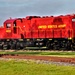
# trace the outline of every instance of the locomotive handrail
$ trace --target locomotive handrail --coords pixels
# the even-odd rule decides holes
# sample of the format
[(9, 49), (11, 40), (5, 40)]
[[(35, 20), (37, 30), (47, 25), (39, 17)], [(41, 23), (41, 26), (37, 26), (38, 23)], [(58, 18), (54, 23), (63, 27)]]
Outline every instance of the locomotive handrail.
[(23, 29), (19, 26), (13, 26), (17, 28), (19, 28), (23, 33), (24, 31), (25, 30), (21, 30)]
[[(15, 27), (20, 29), (21, 31), (21, 32), (25, 33), (23, 32), (27, 33), (25, 32), (29, 33), (28, 32), (32, 34), (34, 33), (32, 32), (38, 32), (38, 36), (39, 36), (39, 32), (44, 32), (46, 38), (46, 32), (49, 31), (53, 32), (54, 31), (61, 31), (61, 32), (65, 31), (69, 31), (68, 34), (69, 37), (67, 38), (73, 38), (74, 36), (74, 34), (73, 29), (65, 29), (53, 30), (38, 30), (40, 29), (36, 30), (31, 30), (29, 31), (25, 30), (21, 30), (23, 29), (19, 26), (15, 26)], [(70, 33), (72, 33), (72, 37), (71, 34)], [(53, 35), (54, 37), (54, 32)], [(62, 38), (62, 33), (61, 36)]]

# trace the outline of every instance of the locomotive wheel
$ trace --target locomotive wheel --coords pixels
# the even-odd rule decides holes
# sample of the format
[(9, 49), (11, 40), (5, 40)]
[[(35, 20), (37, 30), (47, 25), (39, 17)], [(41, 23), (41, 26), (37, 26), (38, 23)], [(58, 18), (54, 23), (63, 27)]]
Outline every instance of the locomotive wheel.
[(48, 49), (53, 50), (59, 50), (59, 43), (57, 42), (58, 43), (52, 42), (54, 43), (48, 42), (47, 41), (47, 45), (46, 43)]
[(2, 47), (3, 50), (6, 50), (8, 48), (6, 44), (5, 43)]
[(67, 45), (66, 41), (61, 41), (60, 44), (60, 50), (67, 50)]
[(75, 48), (72, 44), (71, 49), (71, 50), (75, 50)]
[(20, 49), (23, 49), (24, 47), (23, 43), (20, 43)]
[(53, 50), (59, 50), (60, 48), (60, 44), (58, 40), (54, 40), (51, 44)]
[(59, 44), (53, 43), (52, 46), (53, 50), (59, 50)]
[(16, 44), (11, 44), (10, 47), (12, 50), (15, 49), (16, 49)]
[(52, 49), (51, 44), (48, 40), (48, 42), (46, 44), (47, 49), (51, 50)]
[(47, 49), (51, 49), (51, 47), (50, 43), (46, 45)]
[(0, 49), (2, 49), (3, 48), (1, 43), (0, 45)]
[(20, 43), (18, 41), (16, 44), (16, 50), (20, 50)]
[(71, 50), (71, 46), (72, 46), (70, 41), (67, 41), (67, 49), (70, 50)]
[(63, 50), (71, 50), (71, 44), (73, 44), (69, 41), (61, 41), (60, 44), (60, 49)]

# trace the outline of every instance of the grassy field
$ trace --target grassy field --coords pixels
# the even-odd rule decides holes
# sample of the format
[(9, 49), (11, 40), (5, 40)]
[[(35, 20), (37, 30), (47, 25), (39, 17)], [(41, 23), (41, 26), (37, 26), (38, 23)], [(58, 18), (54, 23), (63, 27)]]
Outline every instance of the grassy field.
[[(69, 65), (63, 65), (51, 64), (41, 63), (37, 63), (33, 61), (29, 61), (25, 60), (27, 61), (21, 60), (20, 61), (18, 60), (13, 59), (15, 60), (10, 59), (12, 60), (8, 59), (10, 60), (0, 60), (0, 75), (75, 75), (75, 66)], [(69, 57), (75, 57), (75, 52), (69, 52), (63, 51), (65, 52), (61, 51), (59, 52), (57, 51), (50, 51), (52, 52), (48, 51), (49, 52), (45, 51), (37, 51), (39, 52), (35, 51), (31, 52), (33, 51), (12, 51), (14, 52), (6, 51), (0, 51), (0, 54), (17, 54), (32, 55), (41, 55), (54, 56)]]
[(6, 51), (0, 51), (0, 54), (17, 54), (30, 55), (40, 55), (51, 56), (55, 56), (68, 57), (75, 57), (75, 52), (74, 52), (70, 51), (72, 52), (62, 51), (57, 52), (59, 51), (12, 51), (14, 52)]
[(6, 61), (4, 60), (0, 60), (0, 75), (75, 75), (75, 66), (67, 66), (59, 65), (51, 64), (39, 63), (41, 64), (36, 63), (33, 61), (25, 61), (21, 60), (21, 61), (12, 60)]

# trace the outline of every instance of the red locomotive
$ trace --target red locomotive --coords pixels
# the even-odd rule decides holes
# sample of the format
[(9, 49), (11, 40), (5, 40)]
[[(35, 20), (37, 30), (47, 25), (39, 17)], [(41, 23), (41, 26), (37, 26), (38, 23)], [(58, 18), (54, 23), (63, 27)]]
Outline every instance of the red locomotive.
[(75, 49), (74, 47), (75, 45), (74, 41), (75, 39), (75, 15), (62, 15), (58, 16), (46, 16), (42, 17), (38, 16), (28, 16), (25, 18), (19, 18), (13, 19), (9, 19), (4, 22), (3, 27), (0, 27), (0, 49), (44, 49), (59, 50), (63, 49), (63, 50), (67, 49), (65, 50), (70, 50)]

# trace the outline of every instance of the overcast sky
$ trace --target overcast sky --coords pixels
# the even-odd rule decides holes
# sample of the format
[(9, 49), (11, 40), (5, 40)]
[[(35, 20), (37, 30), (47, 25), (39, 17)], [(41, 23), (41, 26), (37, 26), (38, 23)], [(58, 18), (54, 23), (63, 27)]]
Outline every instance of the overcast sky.
[(75, 13), (75, 0), (0, 0), (0, 24), (1, 26), (3, 22), (10, 17), (14, 18), (19, 17), (26, 17), (28, 15), (41, 15), (39, 16), (48, 15), (46, 16), (50, 15), (48, 16), (53, 15), (58, 15), (67, 14), (71, 14)]

